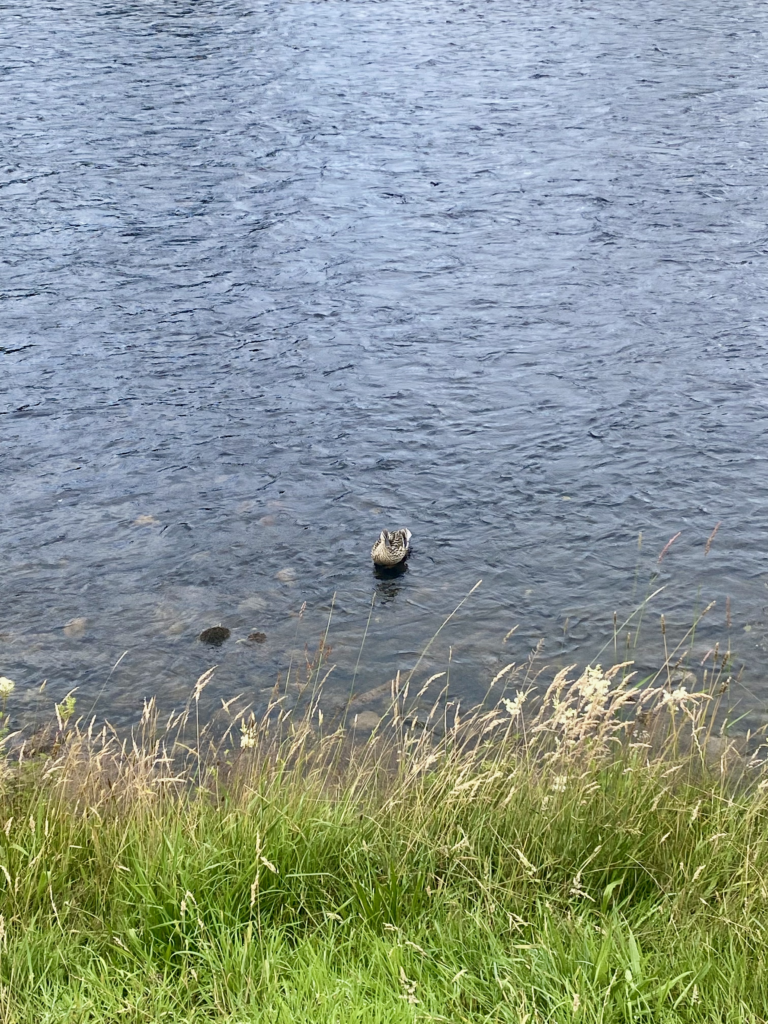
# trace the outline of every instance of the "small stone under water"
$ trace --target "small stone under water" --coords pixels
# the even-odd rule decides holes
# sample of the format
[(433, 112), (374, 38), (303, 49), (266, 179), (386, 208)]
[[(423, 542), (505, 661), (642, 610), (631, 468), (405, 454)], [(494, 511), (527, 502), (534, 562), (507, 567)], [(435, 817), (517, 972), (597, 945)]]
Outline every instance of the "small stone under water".
[(231, 633), (229, 628), (220, 625), (205, 629), (200, 633), (198, 639), (203, 642), (213, 646), (220, 646), (230, 637)]
[(258, 631), (254, 631), (249, 633), (247, 639), (249, 641), (257, 643), (264, 643), (268, 637), (265, 633)]
[(70, 620), (64, 625), (63, 630), (66, 637), (73, 638), (77, 638), (82, 637), (85, 632), (87, 621), (86, 617), (78, 617)]

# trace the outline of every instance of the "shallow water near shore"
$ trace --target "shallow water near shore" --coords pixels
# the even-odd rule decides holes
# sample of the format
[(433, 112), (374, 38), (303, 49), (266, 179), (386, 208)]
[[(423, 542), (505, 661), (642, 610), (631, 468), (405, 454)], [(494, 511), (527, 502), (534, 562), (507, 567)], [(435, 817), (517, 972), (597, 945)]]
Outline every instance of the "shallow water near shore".
[[(451, 691), (473, 703), (498, 669), (545, 640), (541, 658), (558, 663), (622, 657), (627, 638), (641, 668), (663, 658), (660, 613), (676, 641), (710, 600), (718, 602), (696, 634), (691, 663), (697, 672), (714, 641), (732, 645), (742, 701), (761, 719), (766, 703), (768, 503), (764, 58), (767, 14), (762, 5), (695, 0), (676, 10), (657, 1), (494, 3), (233, 3), (5, 5), (9, 47), (2, 67), (9, 127), (0, 172), (5, 251), (0, 289), (0, 537), (3, 555), (0, 673), (15, 679), (17, 714), (33, 713), (44, 678), (46, 701), (78, 686), (78, 707), (125, 721), (147, 695), (176, 704), (209, 664), (220, 665), (205, 699), (248, 691), (256, 702), (328, 629), (335, 693), (372, 689), (414, 663), (443, 620), (482, 579), (423, 659), (424, 671), (450, 670)], [(406, 573), (389, 580), (374, 576), (368, 551), (381, 527), (410, 527), (415, 549)], [(613, 626), (659, 587), (635, 644), (637, 620), (613, 642)], [(219, 649), (200, 643), (199, 632), (222, 623), (232, 634)]]

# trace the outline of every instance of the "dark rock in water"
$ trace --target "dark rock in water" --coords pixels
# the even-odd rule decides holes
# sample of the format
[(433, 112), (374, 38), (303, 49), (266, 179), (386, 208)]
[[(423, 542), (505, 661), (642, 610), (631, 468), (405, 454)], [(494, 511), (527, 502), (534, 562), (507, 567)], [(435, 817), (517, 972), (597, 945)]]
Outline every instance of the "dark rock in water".
[(231, 630), (220, 625), (205, 629), (199, 635), (199, 640), (203, 642), (216, 647), (220, 646), (231, 636)]
[(255, 631), (248, 634), (247, 640), (252, 642), (259, 643), (264, 643), (268, 636), (264, 633), (259, 631)]

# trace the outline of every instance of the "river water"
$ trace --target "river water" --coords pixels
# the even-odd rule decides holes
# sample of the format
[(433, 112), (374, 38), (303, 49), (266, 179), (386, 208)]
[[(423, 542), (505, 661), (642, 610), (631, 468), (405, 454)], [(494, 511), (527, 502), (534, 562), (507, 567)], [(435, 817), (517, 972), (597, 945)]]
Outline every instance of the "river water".
[[(218, 663), (206, 700), (243, 693), (256, 704), (329, 628), (331, 691), (361, 690), (370, 691), (413, 663), (449, 612), (483, 580), (433, 643), (418, 673), (451, 669), (451, 691), (470, 702), (498, 670), (544, 640), (541, 663), (609, 661), (625, 648), (627, 629), (612, 630), (659, 586), (630, 647), (640, 668), (659, 662), (661, 612), (676, 643), (706, 603), (718, 602), (697, 633), (690, 662), (695, 671), (715, 640), (732, 647), (738, 699), (760, 715), (766, 706), (768, 570), (767, 7), (757, 0), (546, 0), (451, 3), (416, 0), (10, 3), (2, 5), (0, 205), (3, 245), (0, 287), (0, 537), (3, 561), (0, 672), (18, 683), (12, 706), (18, 721), (77, 686), (78, 708), (127, 722), (153, 693), (167, 709), (185, 698), (200, 671)], [(411, 528), (415, 550), (406, 574), (376, 579), (368, 552), (380, 528)], [(196, 639), (202, 628), (222, 623), (233, 635), (217, 650)], [(238, 643), (254, 630), (267, 634), (264, 643)]]

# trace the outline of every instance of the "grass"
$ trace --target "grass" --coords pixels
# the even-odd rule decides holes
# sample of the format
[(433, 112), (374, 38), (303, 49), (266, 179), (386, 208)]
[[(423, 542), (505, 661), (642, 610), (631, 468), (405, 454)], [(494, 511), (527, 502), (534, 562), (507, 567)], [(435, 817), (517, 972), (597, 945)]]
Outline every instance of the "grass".
[(466, 715), (439, 694), (441, 673), (418, 685), (414, 674), (391, 681), (390, 707), (371, 736), (354, 739), (355, 719), (322, 720), (323, 644), (295, 691), (277, 694), (261, 718), (233, 712), (224, 731), (199, 725), (199, 697), (211, 674), (201, 677), (185, 711), (162, 726), (153, 701), (130, 738), (73, 721), (74, 704), (59, 705), (53, 749), (37, 755), (16, 747), (3, 760), (0, 800), (0, 1019), (5, 1022), (313, 1022), (590, 1022), (759, 1022), (767, 1019), (768, 985), (765, 956), (768, 915), (768, 772), (757, 742), (731, 743), (723, 733), (720, 701), (728, 686), (727, 664), (715, 651), (705, 691), (692, 695), (674, 681), (669, 659), (658, 676), (637, 685), (626, 666), (563, 671), (533, 687), (530, 665), (498, 672), (483, 704)]

